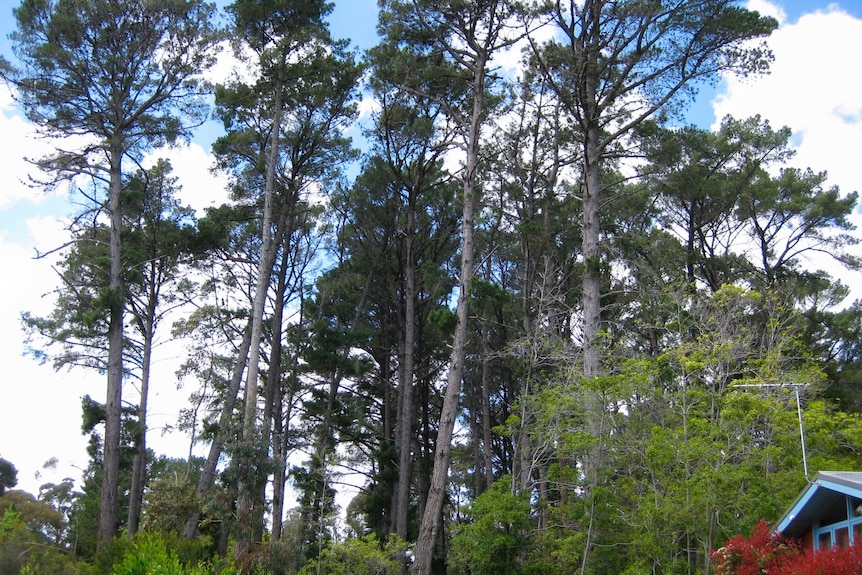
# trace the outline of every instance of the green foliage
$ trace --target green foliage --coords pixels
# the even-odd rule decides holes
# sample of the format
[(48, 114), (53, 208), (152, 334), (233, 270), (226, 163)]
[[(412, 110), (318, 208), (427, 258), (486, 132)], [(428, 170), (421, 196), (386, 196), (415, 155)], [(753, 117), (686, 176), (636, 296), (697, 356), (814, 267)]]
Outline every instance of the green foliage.
[[(265, 575), (292, 575), (296, 574), (297, 566), (304, 560), (302, 546), (295, 545), (296, 540), (288, 536), (287, 540), (276, 540), (259, 543), (238, 555), (236, 561), (237, 571), (244, 574)], [(290, 531), (294, 526), (301, 531), (302, 527), (288, 523), (284, 531)]]
[(17, 528), (23, 527), (24, 523), (19, 512), (16, 511), (13, 506), (10, 505), (4, 509), (3, 515), (0, 519), (0, 540), (1, 540), (7, 537)]
[(348, 538), (344, 542), (332, 544), (326, 547), (318, 558), (299, 570), (298, 575), (395, 575), (400, 572), (400, 565), (397, 558), (406, 551), (406, 544), (393, 534), (383, 544), (373, 534), (357, 538)]
[(113, 567), (112, 575), (232, 575), (237, 572), (232, 566), (220, 564), (217, 560), (207, 561), (183, 561), (180, 556), (167, 539), (162, 535), (153, 533), (141, 533), (126, 548), (120, 561)]
[[(8, 76), (21, 90), (20, 97), (30, 118), (44, 130), (58, 134), (90, 134), (98, 138), (121, 137), (127, 151), (171, 141), (188, 131), (176, 115), (194, 119), (205, 117), (205, 109), (193, 94), (201, 79), (196, 75), (214, 61), (209, 49), (215, 37), (211, 21), (215, 7), (199, 1), (183, 2), (175, 0), (154, 3), (138, 0), (120, 5), (107, 1), (55, 1), (25, 0), (14, 12), (18, 27), (12, 36), (15, 54), (26, 65)], [(55, 169), (85, 171), (87, 166), (71, 153), (65, 156), (61, 152), (51, 163)], [(137, 68), (130, 68), (130, 62), (138, 62)], [(97, 147), (93, 147), (88, 153), (96, 154)]]
[(33, 495), (19, 490), (13, 490), (0, 497), (0, 513), (13, 510), (31, 533), (40, 537), (47, 541), (58, 541), (64, 527), (65, 519), (62, 513), (47, 503), (36, 499)]
[[(819, 400), (807, 402), (803, 415), (809, 460), (810, 470), (858, 469), (862, 464), (862, 456), (858, 448), (862, 439), (862, 414), (842, 412), (829, 402)], [(794, 456), (801, 457), (799, 451), (795, 450)]]
[(516, 495), (511, 493), (512, 477), (504, 477), (495, 482), (491, 490), (485, 492), (474, 500), (467, 512), (470, 519), (454, 526), (451, 548), (447, 561), (449, 568), (455, 573), (482, 575), (522, 574), (525, 554), (529, 546), (530, 516), (530, 504), (526, 494)]
[(199, 509), (200, 505), (195, 493), (196, 481), (191, 475), (184, 473), (175, 475), (164, 475), (150, 479), (144, 502), (144, 513), (141, 525), (142, 529), (152, 531), (164, 533), (181, 533), (185, 523), (192, 514)]
[[(103, 474), (104, 445), (103, 432), (106, 415), (105, 405), (86, 395), (81, 400), (82, 418), (81, 432), (89, 437), (87, 452), (91, 460), (84, 472), (80, 493), (76, 493), (69, 505), (69, 513), (75, 517), (69, 526), (70, 531), (69, 536), (75, 543), (77, 554), (90, 559), (96, 552), (100, 492)], [(133, 407), (127, 406), (121, 410), (121, 428), (119, 462), (119, 479), (122, 493), (117, 502), (119, 517), (125, 518), (128, 505), (128, 490), (131, 483), (131, 473), (134, 455), (135, 432), (138, 422), (137, 410)]]
[(386, 531), (389, 527), (389, 514), (393, 493), (398, 477), (396, 461), (397, 455), (394, 444), (385, 441), (374, 455), (377, 463), (377, 471), (364, 491), (357, 496), (348, 508), (348, 513), (355, 510), (357, 515), (361, 514), (363, 522), (363, 529), (357, 529), (355, 533), (360, 534), (366, 529), (381, 539), (386, 536)]
[[(564, 572), (579, 568), (584, 555), (589, 554), (588, 571), (596, 573), (651, 571), (660, 568), (667, 573), (683, 573), (704, 564), (716, 541), (747, 528), (759, 517), (777, 517), (804, 484), (794, 390), (786, 388), (749, 389), (733, 387), (739, 384), (809, 383), (813, 392), (822, 378), (816, 364), (810, 361), (799, 338), (801, 319), (798, 313), (781, 304), (775, 292), (764, 293), (726, 285), (713, 294), (681, 295), (682, 306), (669, 289), (659, 301), (668, 307), (651, 309), (658, 318), (667, 313), (664, 328), (668, 336), (660, 353), (649, 356), (622, 351), (606, 360), (606, 376), (585, 380), (568, 368), (544, 374), (535, 393), (521, 398), (528, 415), (537, 423), (530, 428), (531, 441), (555, 447), (543, 462), (544, 475), (534, 485), (539, 497), (532, 509), (542, 527), (533, 538), (522, 567), (539, 572)], [(813, 402), (805, 412), (810, 445), (822, 445), (822, 451), (836, 454), (856, 440), (856, 420), (834, 412), (815, 417), (819, 403)], [(603, 462), (594, 479), (585, 475), (580, 465), (599, 451)], [(847, 460), (817, 462), (831, 468), (854, 468), (859, 464), (846, 450)], [(593, 419), (601, 424), (596, 434), (585, 427), (591, 409), (602, 409)], [(590, 527), (591, 541), (584, 536)]]
[[(396, 511), (409, 510), (408, 538), (429, 484), (441, 396), (439, 386), (456, 322), (452, 301), (459, 238), (459, 185), (476, 180), (476, 275), (469, 284), (472, 308), (461, 398), (468, 441), (455, 446), (451, 490), (478, 496), (447, 532), (448, 569), (461, 574), (688, 573), (708, 570), (708, 553), (716, 541), (782, 511), (803, 483), (794, 399), (787, 389), (751, 390), (739, 384), (808, 383), (802, 399), (811, 468), (854, 469), (861, 465), (862, 419), (833, 405), (858, 409), (862, 305), (833, 312), (847, 292), (824, 272), (808, 270), (803, 257), (825, 250), (848, 267), (856, 267), (851, 219), (857, 196), (829, 187), (825, 173), (788, 168), (790, 133), (758, 118), (724, 120), (718, 132), (660, 127), (694, 91), (690, 80), (710, 80), (719, 72), (762, 73), (771, 56), (757, 40), (776, 24), (727, 0), (681, 0), (669, 11), (659, 2), (628, 0), (566, 3), (570, 11), (548, 16), (558, 33), (532, 53), (521, 86), (506, 85), (506, 73), (475, 76), (485, 57), (531, 27), (522, 2), (381, 0), (381, 45), (367, 53), (376, 100), (370, 152), (352, 185), (341, 181), (341, 165), (357, 157), (344, 133), (356, 115), (357, 86), (366, 66), (325, 28), (333, 4), (320, 0), (236, 0), (226, 8), (234, 39), (259, 77), (216, 87), (216, 109), (227, 133), (216, 142), (217, 168), (229, 175), (234, 204), (213, 209), (197, 227), (190, 210), (176, 203), (169, 162), (122, 176), (122, 289), (108, 277), (110, 228), (101, 216), (76, 219), (72, 246), (59, 269), (64, 287), (53, 313), (42, 318), (25, 315), (33, 355), (59, 366), (106, 367), (110, 311), (122, 304), (143, 336), (159, 322), (145, 302), (157, 276), (185, 287), (190, 277), (183, 265), (206, 254), (194, 276), (210, 267), (193, 311), (178, 324), (174, 336), (193, 335), (195, 344), (181, 372), (203, 382), (181, 424), (200, 440), (225, 444), (223, 485), (201, 500), (195, 494), (196, 475), (177, 462), (156, 461), (147, 487), (141, 538), (115, 541), (95, 556), (104, 405), (85, 397), (84, 411), (92, 461), (79, 494), (70, 482), (45, 487), (38, 500), (14, 492), (15, 466), (0, 458), (0, 556), (9, 572), (68, 573), (67, 549), (93, 562), (92, 570), (120, 575), (233, 571), (206, 561), (216, 531), (190, 543), (175, 538), (189, 516), (204, 507), (203, 527), (236, 534), (236, 486), (256, 492), (253, 523), (263, 540), (237, 558), (248, 573), (395, 573), (407, 545), (385, 537)], [(0, 59), (0, 76), (17, 84), (26, 113), (45, 133), (90, 134), (94, 144), (78, 155), (60, 152), (41, 163), (56, 180), (86, 174), (97, 182), (204, 118), (198, 72), (211, 62), (213, 7), (198, 0), (22, 0), (13, 41), (23, 69)], [(295, 282), (262, 308), (297, 311), (295, 317), (263, 317), (262, 371), (271, 444), (239, 441), (232, 372), (246, 363), (236, 353), (255, 283)], [(282, 450), (308, 450), (308, 464), (290, 470), (301, 504), (271, 541), (265, 541), (266, 484), (275, 467), (275, 441)], [(369, 471), (370, 483), (350, 511), (353, 531), (376, 534), (335, 543), (336, 483), (323, 453), (346, 454), (348, 465)], [(480, 124), (502, 109), (511, 104), (477, 164), (458, 171), (441, 159), (463, 140), (471, 112), (484, 106)], [(643, 171), (623, 184), (617, 159), (639, 144), (648, 154)], [(273, 252), (261, 256), (263, 190), (271, 191)], [(138, 413), (124, 411), (121, 475), (127, 471)], [(144, 349), (126, 332), (124, 370), (132, 376)], [(406, 383), (415, 392), (416, 415), (399, 420), (398, 396)], [(313, 263), (324, 227), (332, 248), (322, 274)], [(410, 491), (406, 507), (392, 505), (400, 474)], [(584, 329), (585, 300), (598, 304), (596, 328)], [(598, 225), (574, 225), (594, 199)], [(601, 288), (589, 299), (577, 284), (586, 273)], [(90, 196), (94, 213), (106, 214), (102, 186)], [(163, 94), (148, 80), (174, 70), (161, 86), (177, 90)], [(585, 350), (602, 356), (584, 378)], [(103, 165), (116, 144), (127, 160)], [(483, 471), (499, 480), (484, 493)], [(597, 248), (586, 254), (587, 226)], [(833, 386), (821, 397), (825, 371)]]
[[(645, 138), (652, 161), (647, 184), (657, 192), (664, 216), (681, 230), (687, 279), (691, 285), (700, 280), (715, 292), (724, 284), (745, 281), (759, 289), (767, 289), (781, 283), (781, 289), (802, 298), (823, 281), (823, 272), (811, 272), (804, 263), (806, 255), (823, 252), (851, 269), (859, 264), (847, 248), (859, 241), (849, 233), (854, 227), (848, 219), (858, 199), (855, 193), (841, 194), (836, 187), (826, 187), (826, 174), (782, 167), (795, 154), (790, 146), (791, 131), (786, 128), (774, 129), (760, 115), (743, 120), (725, 117), (717, 133), (690, 127), (684, 129), (651, 131)], [(739, 248), (724, 241), (730, 228), (743, 233), (748, 241), (739, 243)], [(777, 166), (781, 168), (779, 176), (771, 175)]]
[(31, 543), (32, 539), (22, 518), (20, 513), (10, 506), (5, 509), (0, 517), (0, 572), (16, 575), (20, 572), (27, 550)]
[(338, 511), (335, 497), (337, 493), (332, 484), (332, 469), (329, 461), (322, 461), (314, 454), (304, 467), (296, 466), (292, 467), (290, 474), (292, 481), (299, 496), (299, 511), (302, 521), (300, 536), (302, 540), (301, 544), (308, 557), (317, 557), (319, 549), (330, 542), (334, 537), (333, 519)]
[(10, 462), (4, 458), (0, 458), (0, 497), (4, 494), (7, 489), (11, 489), (17, 485), (17, 468)]
[(103, 225), (96, 225), (74, 233), (74, 244), (60, 264), (58, 269), (62, 280), (61, 288), (57, 290), (54, 308), (45, 316), (36, 316), (28, 312), (22, 313), (22, 322), (27, 333), (26, 348), (28, 353), (43, 363), (50, 360), (55, 369), (82, 367), (104, 372), (107, 361), (107, 334), (111, 302), (116, 301), (115, 294), (109, 287), (108, 269), (110, 269), (108, 244), (108, 229)]
[(59, 536), (63, 531), (64, 518), (60, 511), (22, 491), (11, 491), (0, 497), (0, 573), (7, 575), (39, 575), (46, 573), (61, 575), (73, 575), (81, 572), (70, 554), (63, 546)]

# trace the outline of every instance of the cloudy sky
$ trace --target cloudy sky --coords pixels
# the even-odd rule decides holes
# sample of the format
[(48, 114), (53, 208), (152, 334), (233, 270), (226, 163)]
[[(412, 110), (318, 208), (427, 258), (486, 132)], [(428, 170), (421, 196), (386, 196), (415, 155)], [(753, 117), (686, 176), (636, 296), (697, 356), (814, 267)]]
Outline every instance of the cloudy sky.
[[(79, 371), (57, 373), (23, 355), (23, 334), (20, 328), (20, 312), (46, 313), (52, 301), (48, 294), (57, 282), (50, 261), (34, 259), (35, 253), (47, 251), (64, 242), (63, 218), (73, 211), (65, 197), (46, 193), (26, 185), (30, 168), (23, 157), (39, 157), (48, 151), (48, 143), (37, 140), (13, 102), (7, 88), (0, 86), (0, 268), (6, 276), (0, 283), (0, 456), (19, 469), (19, 487), (35, 493), (42, 482), (58, 481), (67, 476), (77, 478), (87, 461), (85, 439), (80, 432), (80, 398), (86, 394), (104, 402), (103, 378)], [(769, 119), (774, 127), (790, 126), (797, 151), (793, 166), (829, 172), (830, 182), (846, 192), (862, 190), (862, 81), (858, 59), (862, 53), (862, 4), (857, 0), (828, 3), (816, 0), (752, 1), (749, 7), (776, 17), (782, 25), (768, 41), (776, 57), (770, 76), (742, 82), (732, 78), (700, 98), (691, 117), (704, 127), (710, 127), (727, 114), (742, 118), (757, 114)], [(190, 390), (176, 390), (173, 374), (177, 352), (165, 346), (156, 358), (149, 443), (158, 452), (182, 458), (188, 451), (187, 439), (179, 433), (161, 433), (175, 424), (176, 410)], [(169, 153), (176, 174), (184, 185), (184, 201), (198, 209), (221, 203), (225, 196), (219, 181), (207, 175), (210, 162), (207, 153), (209, 142), (202, 141)], [(336, 37), (350, 37), (364, 47), (373, 45), (375, 0), (337, 0), (332, 22)], [(7, 35), (13, 28), (11, 11), (19, 1), (0, 0), (0, 53), (9, 54)], [(56, 469), (41, 468), (51, 457), (59, 460)], [(859, 283), (860, 278), (845, 274), (841, 277), (849, 284)]]

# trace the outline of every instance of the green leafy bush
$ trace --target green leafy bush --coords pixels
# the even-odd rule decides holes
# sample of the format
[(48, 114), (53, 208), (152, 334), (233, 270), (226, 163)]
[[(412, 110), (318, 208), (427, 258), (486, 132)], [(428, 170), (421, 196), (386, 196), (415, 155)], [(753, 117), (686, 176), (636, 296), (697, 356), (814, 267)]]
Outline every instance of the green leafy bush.
[(113, 575), (212, 575), (217, 573), (221, 575), (234, 575), (235, 571), (232, 566), (219, 566), (210, 561), (199, 561), (192, 563), (185, 563), (174, 549), (170, 548), (163, 535), (156, 533), (145, 533), (138, 536), (129, 547), (118, 564), (114, 566)]
[[(65, 549), (52, 543), (40, 530), (42, 523), (36, 520), (41, 516), (31, 513), (34, 509), (38, 511), (51, 510), (47, 505), (24, 505), (24, 512), (20, 512), (13, 504), (4, 508), (0, 504), (0, 574), (5, 575), (80, 575), (81, 571)], [(6, 500), (0, 503), (9, 503), (7, 493)], [(25, 504), (32, 501), (25, 499)]]
[(350, 538), (341, 543), (331, 545), (323, 550), (318, 560), (305, 566), (299, 571), (298, 575), (394, 575), (400, 572), (398, 557), (406, 551), (406, 544), (395, 536), (391, 536), (382, 547), (375, 535), (367, 535), (360, 538)]
[(512, 494), (505, 486), (510, 483), (510, 479), (503, 478), (495, 483), (492, 489), (477, 497), (470, 508), (473, 520), (455, 527), (448, 564), (453, 573), (468, 573), (478, 575), (505, 575), (522, 573), (522, 560), (528, 544), (530, 505), (526, 496)]

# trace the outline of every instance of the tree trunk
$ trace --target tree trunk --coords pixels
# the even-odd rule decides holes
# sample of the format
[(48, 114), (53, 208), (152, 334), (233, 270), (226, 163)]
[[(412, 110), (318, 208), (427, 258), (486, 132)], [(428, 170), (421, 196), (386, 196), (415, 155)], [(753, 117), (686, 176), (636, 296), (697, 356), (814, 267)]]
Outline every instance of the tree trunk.
[[(285, 411), (284, 398), (283, 394), (279, 393), (276, 398), (276, 416), (274, 420), (274, 436), (273, 441), (274, 465), (272, 511), (272, 534), (273, 540), (281, 540), (283, 536), (283, 522), (285, 498), (285, 486), (287, 478), (287, 459), (289, 436), (288, 438), (289, 424), (291, 419), (294, 402), (292, 390)], [(295, 371), (297, 367), (294, 362), (293, 368), (294, 372), (290, 378), (295, 378)], [(295, 382), (290, 385), (291, 390), (296, 388)]]
[[(281, 416), (280, 410), (276, 412), (277, 397), (281, 397), (281, 363), (284, 305), (284, 297), (286, 290), (286, 275), (289, 262), (289, 252), (287, 246), (283, 246), (275, 296), (271, 330), (270, 353), (265, 388), (265, 400), (261, 433), (261, 446), (271, 446), (272, 428), (274, 413), (280, 420)], [(256, 487), (254, 510), (255, 511), (253, 541), (259, 541), (263, 539), (264, 513), (266, 497), (266, 481), (261, 481)], [(279, 235), (283, 238), (289, 238), (290, 234), (279, 231)]]
[(412, 464), (413, 424), (414, 356), (416, 344), (416, 274), (413, 251), (415, 235), (415, 203), (414, 190), (409, 191), (406, 231), (406, 248), (404, 326), (403, 359), (399, 367), (400, 377), (400, 385), (398, 419), (396, 434), (396, 444), (398, 455), (398, 477), (396, 501), (395, 527), (396, 535), (407, 541), (407, 526)]
[[(598, 341), (601, 328), (601, 257), (599, 249), (600, 229), (599, 214), (601, 191), (601, 154), (600, 108), (598, 103), (601, 19), (602, 1), (596, 0), (585, 4), (584, 11), (586, 20), (582, 106), (583, 110), (581, 119), (584, 141), (584, 188), (582, 202), (582, 248), (584, 260), (583, 287), (583, 375), (585, 381), (600, 376), (600, 352)], [(595, 418), (603, 418), (601, 399), (587, 389), (586, 410), (586, 432), (598, 439), (596, 446), (584, 462), (587, 494), (598, 484), (602, 444), (600, 431), (601, 421), (597, 422)], [(590, 505), (589, 519), (581, 568), (582, 575), (586, 572), (593, 542), (595, 519), (595, 500)]]
[[(216, 436), (212, 442), (196, 488), (196, 495), (200, 505), (214, 483), (218, 461), (222, 453), (238, 396), (246, 361), (248, 357), (251, 338), (251, 319), (244, 332), (243, 339), (237, 353), (237, 359), (229, 386), (219, 418)], [(202, 512), (197, 511), (187, 521), (183, 530), (183, 538), (190, 539), (195, 537)]]
[[(287, 268), (289, 263), (288, 246), (284, 245), (278, 276), (278, 283), (275, 296), (275, 308), (273, 313), (271, 343), (271, 347), (266, 385), (266, 400), (264, 412), (263, 445), (271, 445), (270, 439), (274, 436), (274, 441), (280, 445), (284, 431), (282, 417), (282, 364), (281, 360), (284, 306), (284, 298), (287, 288), (286, 283)], [(280, 489), (275, 483), (278, 474), (276, 470), (273, 475), (273, 538), (276, 538), (275, 495), (277, 491), (282, 497), (280, 503), (283, 507), (283, 483)], [(258, 493), (259, 507), (262, 513), (265, 501), (265, 485), (260, 485)], [(283, 508), (279, 512), (277, 531), (281, 532), (281, 515)], [(281, 238), (290, 238), (290, 233), (282, 233)], [(281, 450), (277, 447), (273, 447), (274, 456)], [(262, 528), (263, 522), (261, 517), (260, 524)]]
[(122, 189), (122, 153), (118, 144), (112, 143), (110, 151), (110, 184), (109, 189), (110, 243), (110, 313), (108, 337), (107, 390), (103, 466), (103, 477), (100, 498), (98, 537), (100, 549), (117, 534), (121, 429), (121, 414), (123, 363), (124, 291), (122, 278), (121, 233), (123, 220), (120, 208), (120, 196)]
[(141, 513), (144, 487), (146, 481), (147, 437), (147, 417), (150, 371), (153, 341), (153, 322), (149, 322), (149, 327), (144, 330), (141, 382), (138, 428), (136, 434), (136, 452), (133, 465), (126, 530), (129, 540), (138, 531)]
[(136, 435), (136, 451), (131, 479), (130, 496), (126, 529), (129, 539), (137, 532), (139, 527), (146, 478), (147, 448), (147, 422), (149, 389), (154, 338), (157, 321), (156, 315), (160, 289), (157, 282), (158, 264), (155, 259), (148, 261), (150, 281), (148, 285), (143, 317), (136, 313), (137, 326), (143, 337), (143, 341), (138, 429)]
[(492, 462), (491, 433), (490, 388), (490, 377), (489, 370), (490, 356), (489, 333), (490, 329), (489, 325), (490, 321), (489, 316), (486, 310), (484, 318), (484, 326), (482, 332), (482, 346), (483, 354), (481, 380), (482, 438), (483, 449), (482, 449), (485, 483), (485, 488), (490, 490), (494, 480)]
[(251, 335), (245, 387), (245, 406), (243, 422), (242, 444), (244, 448), (246, 461), (239, 461), (241, 470), (237, 509), (237, 517), (240, 533), (237, 539), (237, 551), (239, 556), (246, 550), (253, 539), (255, 529), (252, 523), (252, 509), (254, 501), (254, 484), (259, 478), (251, 478), (251, 462), (246, 459), (258, 451), (259, 443), (257, 420), (257, 391), (262, 338), (262, 327), (270, 276), (274, 262), (274, 248), (271, 228), (273, 219), (273, 201), (281, 131), (282, 103), (281, 71), (273, 89), (275, 97), (273, 106), (272, 125), (266, 169), (263, 212), (261, 226), (261, 245), (257, 273), (257, 282), (251, 312)]
[(466, 158), (463, 176), (461, 258), (458, 298), (456, 312), (457, 319), (453, 341), (444, 399), (439, 422), (433, 470), (424, 512), (422, 516), (415, 552), (414, 575), (430, 575), (435, 542), (437, 538), (446, 491), (451, 454), (451, 444), (463, 377), (469, 320), (469, 292), (474, 266), (474, 222), (477, 194), (475, 182), (478, 159), (480, 130), (484, 108), (485, 84), (485, 60), (483, 54), (478, 54), (473, 71), (473, 107), (466, 139)]
[(422, 382), (418, 404), (421, 411), (421, 437), (417, 439), (417, 445), (416, 450), (419, 455), (416, 482), (418, 495), (417, 512), (420, 519), (424, 516), (433, 466), (433, 431), (431, 426), (430, 401), (430, 383), (426, 377)]

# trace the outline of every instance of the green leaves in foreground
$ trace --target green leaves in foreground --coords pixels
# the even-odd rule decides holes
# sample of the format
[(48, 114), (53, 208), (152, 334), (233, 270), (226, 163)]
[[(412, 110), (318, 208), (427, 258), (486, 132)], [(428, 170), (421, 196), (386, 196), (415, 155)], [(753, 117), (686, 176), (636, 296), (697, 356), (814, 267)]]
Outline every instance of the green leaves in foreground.
[(451, 550), (448, 557), (448, 563), (455, 573), (470, 573), (476, 575), (497, 575), (521, 573), (523, 556), (529, 543), (530, 521), (530, 504), (526, 494), (515, 495), (511, 491), (511, 478), (506, 477), (496, 482), (492, 489), (477, 497), (471, 506), (472, 520), (455, 526)]
[(213, 561), (199, 561), (188, 564), (181, 560), (177, 551), (170, 548), (165, 537), (154, 533), (148, 533), (138, 537), (124, 555), (122, 561), (114, 566), (113, 575), (233, 575), (237, 572), (231, 565), (221, 565)]

